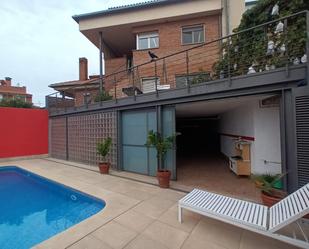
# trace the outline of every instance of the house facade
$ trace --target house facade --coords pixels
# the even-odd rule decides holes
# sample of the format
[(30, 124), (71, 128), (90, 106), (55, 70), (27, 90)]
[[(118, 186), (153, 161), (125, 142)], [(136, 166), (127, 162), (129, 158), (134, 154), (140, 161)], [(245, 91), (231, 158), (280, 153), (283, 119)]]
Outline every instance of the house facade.
[[(240, 13), (244, 12), (245, 2), (240, 0), (228, 1), (198, 1), (156, 1), (113, 8), (100, 12), (85, 14), (72, 17), (78, 22), (81, 32), (103, 52), (104, 58), (104, 71), (105, 77), (104, 86), (106, 91), (116, 98), (124, 97), (132, 91), (132, 80), (133, 74), (138, 75), (138, 79), (134, 83), (134, 90), (143, 93), (155, 91), (155, 83), (161, 89), (175, 88), (177, 84), (184, 85), (183, 76), (189, 70), (191, 79), (196, 73), (209, 75), (214, 61), (218, 58), (218, 44), (212, 44), (212, 47), (203, 46), (195, 53), (194, 63), (190, 63), (187, 68), (180, 68), (179, 64), (184, 62), (185, 58), (181, 55), (173, 62), (167, 58), (164, 64), (157, 65), (157, 73), (151, 65), (140, 67), (138, 71), (128, 71), (129, 68), (149, 62), (151, 58), (149, 52), (153, 53), (156, 57), (161, 58), (216, 39), (231, 32), (238, 24), (241, 17)], [(203, 53), (213, 57), (213, 61), (203, 65)], [(117, 93), (113, 87), (115, 81), (120, 86)], [(112, 74), (123, 71), (116, 76)], [(99, 38), (97, 32), (100, 28)], [(167, 76), (166, 71), (170, 71)]]
[(10, 77), (6, 77), (4, 80), (0, 80), (0, 100), (5, 99), (18, 99), (28, 103), (32, 103), (32, 95), (28, 93), (25, 86), (19, 87), (21, 86), (12, 86), (12, 80)]
[[(267, 39), (278, 39), (284, 37), (283, 33), (277, 34), (276, 30), (265, 37), (259, 25), (246, 31), (222, 37), (224, 28), (224, 9), (221, 1), (200, 1), (159, 1), (121, 7), (72, 17), (79, 23), (80, 30), (100, 51), (101, 76), (98, 82), (114, 99), (50, 113), (50, 153), (53, 157), (95, 165), (100, 159), (96, 152), (96, 143), (103, 138), (112, 137), (113, 144), (109, 159), (114, 169), (152, 176), (156, 176), (157, 162), (155, 150), (145, 145), (148, 132), (152, 130), (167, 136), (180, 133), (173, 148), (169, 150), (165, 159), (165, 167), (172, 171), (172, 179), (197, 184), (201, 175), (211, 175), (215, 179), (234, 176), (249, 176), (253, 174), (285, 174), (284, 184), (286, 189), (292, 191), (309, 181), (308, 170), (308, 124), (304, 122), (308, 117), (309, 92), (306, 79), (309, 65), (304, 58), (307, 53), (305, 43), (291, 54), (284, 53), (277, 48), (271, 55), (267, 55)], [(288, 28), (294, 29), (292, 20), (307, 13), (303, 12), (281, 20), (276, 20), (262, 25), (263, 30), (269, 30), (277, 25), (279, 21), (289, 23)], [(262, 44), (259, 48), (251, 45), (253, 41)], [(185, 179), (186, 176), (197, 177), (195, 180)], [(306, 30), (309, 28), (305, 25), (296, 27)], [(247, 59), (242, 56), (249, 53)]]
[[(73, 106), (77, 107), (94, 102), (97, 95), (99, 91), (99, 75), (94, 75), (88, 76), (88, 62), (87, 58), (83, 57), (79, 59), (79, 78), (80, 79), (76, 80), (54, 83), (48, 86), (59, 92), (59, 97), (47, 96), (46, 101), (49, 105), (50, 108), (56, 105), (58, 100), (61, 107), (71, 107)], [(61, 98), (60, 102), (58, 98)]]

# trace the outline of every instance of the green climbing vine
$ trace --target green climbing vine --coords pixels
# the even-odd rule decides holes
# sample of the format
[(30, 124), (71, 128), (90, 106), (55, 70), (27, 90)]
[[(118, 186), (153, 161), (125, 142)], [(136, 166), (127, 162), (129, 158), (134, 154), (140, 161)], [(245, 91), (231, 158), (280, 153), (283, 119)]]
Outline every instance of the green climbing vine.
[[(302, 14), (289, 18), (285, 21), (275, 22), (269, 25), (244, 32), (234, 36), (222, 43), (221, 48), (221, 55), (219, 60), (214, 66), (214, 74), (215, 78), (222, 78), (227, 77), (228, 70), (232, 76), (240, 75), (268, 70), (283, 66), (288, 63), (293, 64), (298, 64), (303, 62), (307, 59), (304, 55), (306, 51), (306, 15)], [(246, 11), (243, 15), (239, 26), (233, 31), (236, 33), (249, 28), (268, 22), (305, 10), (309, 9), (309, 0), (260, 0), (253, 8)]]

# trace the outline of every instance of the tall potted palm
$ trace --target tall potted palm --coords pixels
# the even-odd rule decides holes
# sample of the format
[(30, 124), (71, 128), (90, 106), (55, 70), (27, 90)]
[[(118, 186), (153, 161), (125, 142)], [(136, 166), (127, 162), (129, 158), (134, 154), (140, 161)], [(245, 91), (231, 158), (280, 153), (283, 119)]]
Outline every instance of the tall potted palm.
[(166, 137), (162, 136), (159, 132), (149, 131), (147, 138), (146, 146), (150, 147), (151, 146), (155, 147), (155, 148), (157, 152), (157, 177), (159, 184), (160, 188), (169, 188), (171, 173), (172, 172), (164, 168), (164, 161), (167, 151), (172, 148), (176, 135), (174, 135)]
[(110, 150), (112, 143), (112, 139), (109, 137), (104, 140), (98, 143), (97, 146), (97, 151), (102, 157), (103, 161), (99, 162), (99, 169), (101, 174), (108, 174), (109, 172), (110, 164), (111, 163), (106, 161), (106, 157), (108, 154)]

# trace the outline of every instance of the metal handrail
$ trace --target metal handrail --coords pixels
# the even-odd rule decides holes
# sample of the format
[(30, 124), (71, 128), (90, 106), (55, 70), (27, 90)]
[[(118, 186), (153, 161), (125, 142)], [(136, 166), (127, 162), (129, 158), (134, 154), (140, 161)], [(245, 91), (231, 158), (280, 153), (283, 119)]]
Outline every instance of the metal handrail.
[[(205, 42), (202, 44), (177, 52), (159, 58), (155, 60), (156, 61), (164, 60), (164, 59), (180, 54), (208, 45), (212, 43), (224, 40), (231, 37), (236, 36), (249, 31), (275, 23), (289, 18), (303, 14), (309, 14), (309, 10), (303, 10), (305, 11), (298, 12), (294, 14), (271, 21), (246, 29), (239, 31), (239, 32), (228, 35), (215, 39), (212, 40), (208, 42)], [(153, 63), (154, 61), (149, 61), (129, 68), (129, 70), (132, 70), (138, 67)], [(117, 74), (125, 72), (127, 72), (127, 70), (119, 70), (121, 71), (114, 72), (110, 74), (106, 75), (104, 75), (104, 77), (108, 77)]]
[[(170, 65), (179, 67), (179, 71), (185, 71), (187, 76), (187, 83), (188, 91), (190, 91), (189, 70), (189, 64), (194, 66), (195, 61), (192, 61), (193, 56), (199, 55), (199, 48), (205, 47), (214, 44), (213, 48), (214, 54), (207, 54), (207, 59), (212, 63), (212, 61), (218, 59), (220, 55), (220, 47), (215, 43), (222, 42), (231, 41), (231, 38), (242, 35), (243, 34), (272, 24), (277, 23), (284, 20), (286, 24), (288, 19), (305, 14), (307, 21), (306, 26), (307, 35), (306, 48), (307, 58), (309, 58), (309, 14), (309, 10), (305, 10), (271, 21), (249, 28), (241, 30), (241, 31), (205, 42), (199, 45), (195, 46), (158, 58), (158, 59), (139, 64), (126, 69), (116, 71), (109, 74), (103, 76), (103, 81), (108, 82), (112, 85), (115, 92), (115, 101), (117, 101), (117, 83), (116, 76), (125, 73), (128, 75), (126, 76), (121, 76), (129, 78), (133, 75), (133, 79), (132, 86), (136, 86), (135, 83), (136, 78), (135, 71), (138, 75), (138, 69), (148, 65), (154, 65), (153, 67), (154, 73), (156, 76), (155, 84), (158, 85), (157, 78), (158, 70), (162, 70), (158, 67), (159, 63), (163, 68), (167, 65), (166, 59), (176, 57)], [(227, 68), (222, 71), (224, 75), (226, 75), (229, 81), (231, 82), (231, 77), (237, 76), (231, 68), (230, 61), (228, 63)], [(188, 55), (190, 51), (194, 51), (195, 49), (198, 53), (191, 55), (190, 60)], [(238, 67), (243, 72), (247, 65), (243, 64)], [(167, 73), (163, 72), (163, 77), (166, 82), (167, 79)], [(185, 55), (185, 58), (177, 58), (176, 56), (181, 54)], [(75, 86), (70, 88), (66, 89), (66, 91), (71, 90), (76, 90)], [(309, 77), (309, 62), (307, 63), (308, 69), (308, 79)], [(54, 96), (57, 92), (45, 96)], [(230, 52), (231, 51), (227, 51), (229, 60)], [(183, 63), (186, 63), (186, 66), (181, 67)], [(256, 39), (256, 37), (252, 37), (252, 41)], [(288, 71), (288, 60), (286, 64)], [(109, 81), (110, 77), (114, 80)], [(158, 94), (158, 90), (156, 86), (157, 95)], [(175, 63), (175, 62), (179, 61), (179, 64)], [(228, 43), (228, 50), (230, 45)], [(149, 67), (145, 69), (150, 70)], [(166, 69), (161, 69), (164, 71)], [(120, 80), (118, 78), (118, 83)], [(288, 57), (285, 59), (289, 59)]]

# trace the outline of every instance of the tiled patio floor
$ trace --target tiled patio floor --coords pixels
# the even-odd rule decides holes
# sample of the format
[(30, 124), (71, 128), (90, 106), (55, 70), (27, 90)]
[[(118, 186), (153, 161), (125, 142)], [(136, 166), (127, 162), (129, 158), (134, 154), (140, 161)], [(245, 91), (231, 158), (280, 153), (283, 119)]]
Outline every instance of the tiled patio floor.
[(198, 188), (226, 195), (253, 201), (259, 203), (261, 202), (260, 195), (260, 191), (255, 186), (252, 180), (248, 177), (235, 175), (229, 168), (228, 161), (221, 154), (211, 154), (207, 155), (202, 155), (191, 157), (181, 158), (177, 160), (177, 179), (176, 186), (198, 187)]
[(106, 207), (99, 213), (38, 245), (34, 248), (41, 249), (45, 248), (54, 249), (68, 248), (75, 249), (116, 249), (120, 248), (161, 249), (175, 248), (192, 249), (196, 248), (215, 249), (251, 249), (255, 248), (272, 249), (294, 248), (288, 245), (266, 237), (242, 230), (233, 226), (197, 215), (184, 210), (184, 222), (180, 225), (177, 220), (177, 202), (185, 193), (163, 189), (150, 185), (108, 175), (101, 175), (95, 172), (66, 165), (43, 159), (32, 159), (19, 161), (1, 162), (0, 165), (15, 165), (100, 198), (106, 200)]

